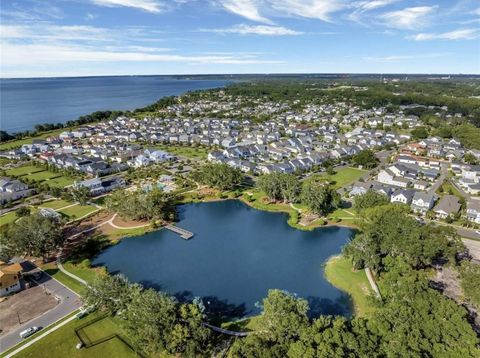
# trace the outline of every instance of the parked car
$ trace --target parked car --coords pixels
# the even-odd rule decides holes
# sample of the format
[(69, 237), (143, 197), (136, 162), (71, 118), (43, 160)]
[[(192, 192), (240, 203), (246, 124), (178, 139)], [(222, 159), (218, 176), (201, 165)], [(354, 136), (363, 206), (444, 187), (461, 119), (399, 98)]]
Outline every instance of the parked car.
[(40, 330), (40, 327), (34, 326), (29, 328), (28, 328), (24, 330), (19, 334), (21, 338), (25, 339), (26, 338), (32, 335)]

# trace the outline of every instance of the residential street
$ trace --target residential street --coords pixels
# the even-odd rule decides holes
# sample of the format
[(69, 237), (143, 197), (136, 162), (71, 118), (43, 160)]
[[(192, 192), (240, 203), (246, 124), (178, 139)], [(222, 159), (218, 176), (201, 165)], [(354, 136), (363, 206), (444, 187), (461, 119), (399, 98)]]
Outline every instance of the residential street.
[(44, 272), (41, 278), (36, 282), (56, 297), (61, 302), (53, 308), (42, 315), (25, 323), (16, 329), (4, 335), (0, 336), (0, 351), (2, 352), (10, 348), (23, 340), (19, 337), (19, 333), (29, 327), (36, 326), (44, 328), (53, 323), (77, 309), (81, 306), (81, 301), (78, 295)]

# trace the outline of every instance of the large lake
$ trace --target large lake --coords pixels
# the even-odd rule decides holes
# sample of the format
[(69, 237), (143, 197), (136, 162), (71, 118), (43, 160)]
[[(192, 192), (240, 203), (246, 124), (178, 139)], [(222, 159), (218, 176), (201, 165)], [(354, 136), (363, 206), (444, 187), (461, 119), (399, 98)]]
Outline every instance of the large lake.
[(150, 104), (165, 96), (182, 94), (188, 91), (226, 86), (227, 81), (221, 80), (178, 79), (166, 76), (114, 76), (110, 77), (49, 78), (21, 79), (0, 79), (0, 129), (10, 132), (15, 132), (33, 129), (36, 124), (65, 122), (76, 119), (80, 116), (99, 110), (130, 110)]
[(236, 200), (216, 202), (184, 205), (179, 207), (180, 215), (178, 226), (194, 232), (195, 236), (188, 241), (167, 230), (161, 230), (138, 237), (127, 238), (101, 253), (92, 263), (106, 266), (111, 273), (123, 273), (132, 281), (167, 292), (182, 300), (188, 300), (197, 296), (202, 297), (208, 313), (228, 318), (236, 318), (256, 314), (262, 310), (259, 304), (271, 288), (283, 289), (309, 299), (312, 315), (325, 314), (351, 315), (352, 309), (351, 300), (347, 295), (330, 284), (324, 277), (323, 265), (330, 256), (340, 253), (341, 248), (354, 232), (346, 228), (336, 227), (323, 228), (308, 232), (294, 229), (287, 224), (287, 215), (255, 210)]

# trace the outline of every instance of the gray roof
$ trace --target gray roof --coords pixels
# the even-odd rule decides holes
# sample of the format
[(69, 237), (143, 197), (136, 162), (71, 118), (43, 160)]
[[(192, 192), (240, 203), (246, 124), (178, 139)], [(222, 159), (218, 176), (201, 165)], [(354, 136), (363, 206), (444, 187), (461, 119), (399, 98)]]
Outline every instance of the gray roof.
[(436, 212), (440, 212), (440, 211), (444, 212), (448, 214), (453, 214), (457, 213), (460, 209), (461, 205), (458, 198), (456, 196), (452, 195), (446, 195), (442, 198), (441, 198), (434, 210)]

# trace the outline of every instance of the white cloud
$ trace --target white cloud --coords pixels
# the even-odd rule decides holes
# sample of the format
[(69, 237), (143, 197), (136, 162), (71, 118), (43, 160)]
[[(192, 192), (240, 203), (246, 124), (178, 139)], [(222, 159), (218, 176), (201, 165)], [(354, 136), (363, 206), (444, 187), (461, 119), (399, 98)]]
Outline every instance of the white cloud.
[(305, 17), (306, 18), (317, 19), (328, 22), (332, 22), (330, 15), (335, 12), (344, 9), (346, 6), (345, 2), (341, 0), (268, 0), (272, 7), (272, 8), (282, 13), (293, 16)]
[(445, 40), (470, 40), (478, 38), (480, 34), (478, 29), (460, 29), (452, 31), (443, 33), (421, 33), (411, 36), (406, 37), (408, 38), (417, 41), (438, 40), (436, 39)]
[(125, 7), (136, 8), (147, 12), (156, 13), (160, 13), (165, 11), (169, 8), (165, 3), (154, 0), (91, 0), (91, 2), (95, 4), (100, 6), (111, 7)]
[(437, 6), (420, 6), (418, 7), (412, 7), (401, 10), (384, 13), (380, 17), (384, 22), (387, 26), (395, 28), (404, 29), (413, 29), (423, 27), (428, 24), (428, 17), (436, 10)]
[(353, 3), (352, 5), (357, 8), (363, 11), (368, 11), (384, 7), (391, 4), (400, 1), (398, 0), (373, 0), (371, 1), (361, 1)]
[(398, 62), (412, 60), (430, 58), (436, 58), (443, 57), (451, 55), (451, 53), (445, 53), (428, 53), (424, 54), (404, 55), (393, 55), (376, 57), (374, 56), (369, 56), (363, 57), (363, 60), (370, 62), (377, 62), (381, 63)]
[(300, 35), (304, 33), (279, 26), (261, 25), (252, 25), (240, 24), (229, 28), (221, 29), (201, 29), (200, 32), (210, 32), (224, 34), (256, 35), (275, 36), (296, 35)]
[(91, 48), (87, 46), (70, 46), (58, 44), (49, 45), (47, 44), (22, 44), (2, 43), (2, 60), (3, 66), (34, 65), (50, 65), (70, 63), (95, 62), (175, 62), (202, 64), (266, 64), (281, 63), (283, 61), (258, 59), (251, 56), (218, 55), (198, 56), (175, 54), (162, 54), (154, 53), (136, 48), (135, 51), (107, 51), (97, 48)]
[(257, 1), (253, 0), (221, 0), (219, 4), (228, 11), (235, 14), (243, 17), (250, 20), (265, 23), (271, 24), (273, 23), (270, 19), (266, 18), (260, 14), (259, 5)]

